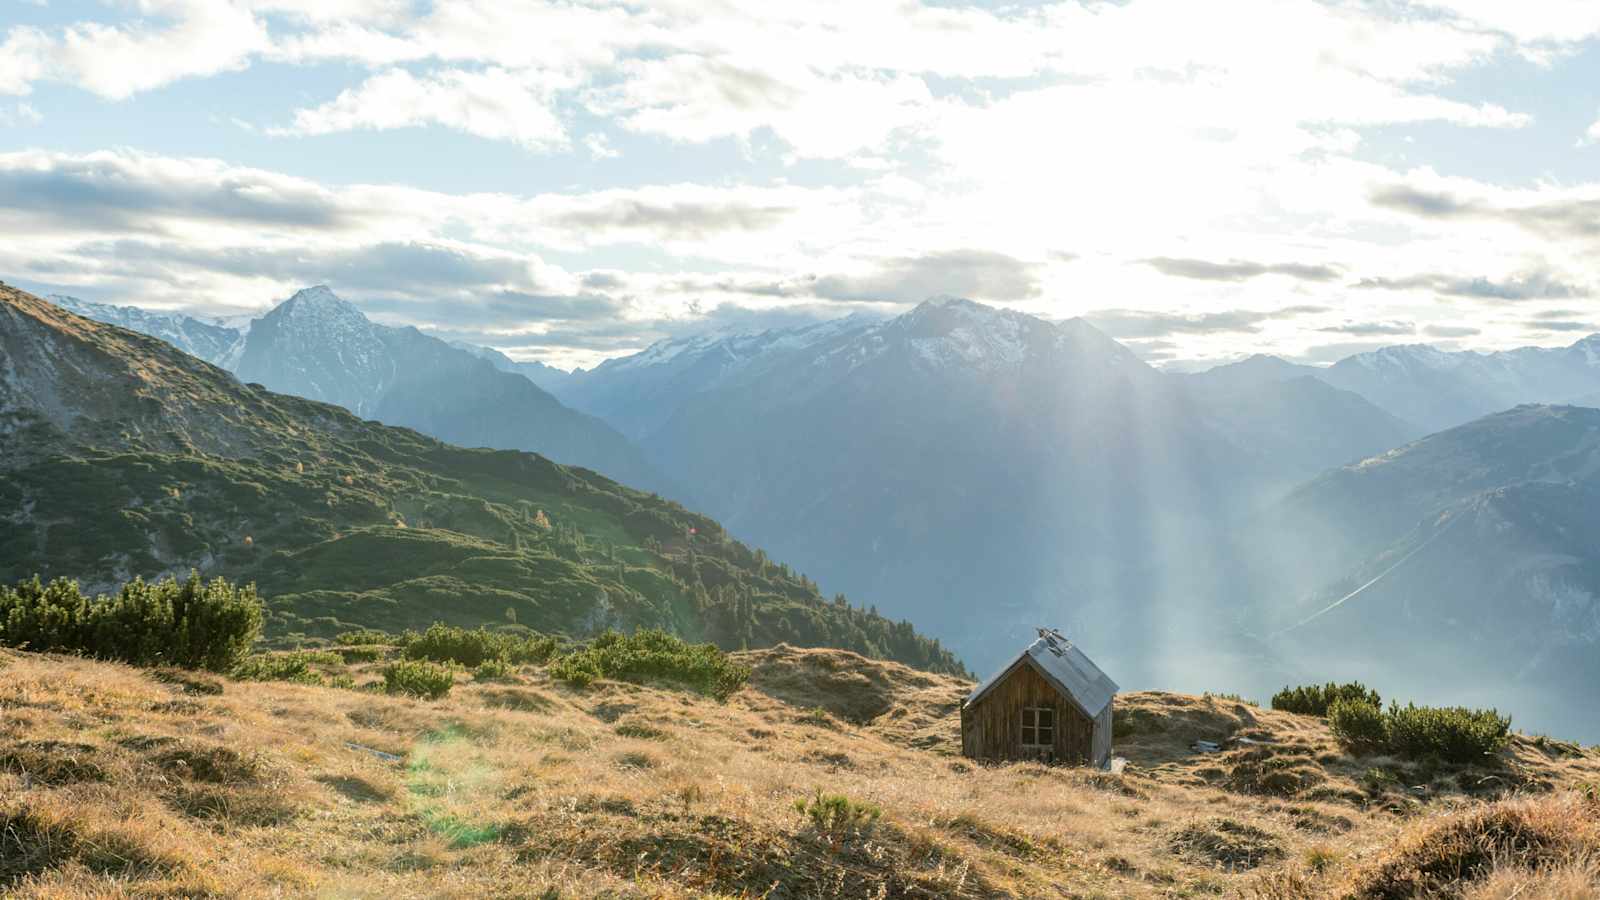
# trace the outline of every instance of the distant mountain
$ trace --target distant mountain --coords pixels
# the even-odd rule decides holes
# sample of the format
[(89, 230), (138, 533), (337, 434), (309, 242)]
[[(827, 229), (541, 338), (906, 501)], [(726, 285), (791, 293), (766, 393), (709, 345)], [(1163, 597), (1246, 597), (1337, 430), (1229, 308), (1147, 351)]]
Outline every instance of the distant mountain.
[[(1145, 581), (1170, 545), (1150, 546), (1153, 536), (1193, 536), (1197, 547), (1214, 520), (1231, 516), (1247, 474), (1240, 454), (1195, 408), (1187, 393), (1081, 319), (1058, 324), (961, 300), (930, 302), (888, 321), (854, 321), (783, 336), (782, 350), (740, 354), (735, 350), (770, 345), (773, 335), (742, 344), (721, 340), (656, 348), (655, 359), (624, 361), (627, 369), (677, 373), (665, 395), (677, 411), (645, 437), (644, 447), (736, 532), (773, 548), (827, 585), (874, 598), (881, 608), (957, 640), (963, 653), (981, 667), (998, 660), (1025, 630), (1047, 619), (1099, 630), (1108, 645), (1136, 654), (1134, 646), (1108, 636), (1140, 632), (1153, 608)], [(630, 420), (646, 431), (648, 417)]]
[(1328, 468), (1364, 459), (1420, 437), (1424, 429), (1399, 419), (1355, 393), (1335, 388), (1312, 375), (1298, 374), (1303, 368), (1269, 357), (1253, 357), (1261, 362), (1235, 365), (1259, 367), (1257, 371), (1215, 370), (1184, 380), (1203, 416), (1226, 435), (1247, 459), (1256, 476), (1258, 490), (1268, 494), (1286, 489)]
[(0, 583), (33, 576), (76, 578), (95, 591), (133, 577), (198, 571), (258, 583), (269, 604), (268, 628), (272, 637), (323, 636), (362, 624), (394, 630), (438, 621), (585, 635), (605, 627), (661, 627), (727, 647), (796, 644), (843, 647), (940, 671), (963, 672), (956, 658), (909, 626), (819, 595), (813, 584), (729, 537), (717, 522), (668, 501), (529, 453), (456, 448), (408, 430), (361, 419), (341, 407), (270, 392), (150, 337), (71, 314), (30, 294), (0, 286), (0, 501)]
[(243, 349), (245, 330), (215, 321), (207, 321), (183, 314), (156, 312), (130, 306), (119, 306), (90, 302), (63, 295), (50, 295), (47, 299), (65, 309), (79, 315), (156, 337), (169, 343), (188, 354), (225, 368), (234, 368)]
[(372, 418), (376, 405), (398, 378), (403, 363), (391, 347), (396, 330), (373, 324), (354, 306), (344, 301), (323, 285), (301, 290), (253, 323), (235, 372), (244, 381), (262, 384), (275, 391), (340, 405), (364, 417)]
[(646, 489), (682, 495), (681, 489), (646, 460), (641, 452), (606, 423), (568, 408), (527, 378), (501, 371), (489, 360), (412, 329), (378, 325), (323, 285), (299, 291), (242, 330), (210, 325), (194, 317), (71, 301), (63, 306), (83, 316), (163, 339), (182, 350), (234, 371), (242, 381), (261, 384), (275, 391), (341, 405), (361, 416), (410, 427), (455, 444), (541, 452), (560, 462), (589, 467)]
[(1224, 391), (1249, 389), (1308, 376), (1318, 377), (1325, 371), (1318, 367), (1291, 363), (1278, 357), (1266, 354), (1255, 354), (1242, 360), (1217, 366), (1198, 372), (1181, 374), (1177, 377), (1208, 390)]
[(1593, 711), (1592, 687), (1600, 678), (1600, 436), (1600, 409), (1522, 405), (1431, 436), (1375, 458), (1329, 472), (1291, 494), (1254, 529), (1246, 545), (1254, 576), (1235, 585), (1234, 597), (1254, 596), (1261, 605), (1260, 627), (1277, 653), (1308, 670), (1353, 677), (1423, 696), (1483, 698), (1485, 703), (1521, 703), (1545, 727), (1566, 727), (1591, 739), (1600, 738), (1600, 716)]
[(860, 314), (803, 326), (764, 330), (756, 333), (716, 332), (663, 340), (634, 355), (607, 360), (591, 370), (576, 373), (553, 389), (568, 404), (601, 417), (637, 441), (661, 428), (682, 406), (698, 394), (742, 378), (749, 378), (840, 336), (865, 332), (881, 322), (879, 317)]
[(1347, 357), (1326, 368), (1297, 366), (1271, 356), (1258, 356), (1187, 377), (1215, 382), (1268, 383), (1308, 375), (1361, 396), (1396, 417), (1431, 431), (1449, 428), (1522, 403), (1566, 403), (1600, 392), (1600, 335), (1593, 335), (1564, 348), (1528, 347), (1499, 352), (1445, 351), (1426, 345), (1393, 346)]
[(496, 349), (459, 341), (451, 342), (451, 346), (467, 351), (488, 361), (500, 370), (523, 375), (543, 389), (554, 394), (558, 393), (572, 380), (585, 374), (581, 368), (571, 372), (550, 366), (538, 361), (516, 361)]

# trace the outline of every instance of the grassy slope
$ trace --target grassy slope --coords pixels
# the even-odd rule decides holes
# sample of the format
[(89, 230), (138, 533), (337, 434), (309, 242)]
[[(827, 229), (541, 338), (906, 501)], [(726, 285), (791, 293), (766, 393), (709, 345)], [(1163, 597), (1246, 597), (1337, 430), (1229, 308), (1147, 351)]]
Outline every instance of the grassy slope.
[[(1321, 721), (1205, 697), (1150, 693), (1119, 697), (1117, 753), (1130, 761), (1121, 775), (1026, 764), (978, 768), (956, 756), (956, 704), (968, 683), (840, 652), (778, 648), (744, 655), (756, 674), (726, 705), (657, 687), (604, 683), (573, 691), (531, 667), (502, 682), (460, 683), (444, 701), (422, 702), (351, 690), (167, 675), (59, 657), (0, 652), (0, 842), (0, 889), (22, 897), (315, 895), (357, 897), (939, 897), (1416, 896), (1405, 885), (1470, 858), (1472, 847), (1499, 839), (1503, 852), (1494, 874), (1450, 885), (1444, 896), (1589, 897), (1540, 890), (1581, 879), (1600, 848), (1592, 802), (1567, 790), (1600, 777), (1597, 753), (1519, 736), (1495, 769), (1424, 772), (1391, 759), (1352, 759), (1336, 749)], [(880, 805), (883, 817), (868, 830), (821, 834), (791, 805), (819, 788)], [(1270, 740), (1206, 756), (1187, 752), (1194, 738)], [(376, 680), (371, 663), (344, 668), (359, 684)], [(1552, 871), (1534, 877), (1518, 866), (1539, 863)]]
[(8, 395), (0, 384), (0, 509), (21, 511), (0, 517), (0, 579), (71, 576), (98, 590), (131, 576), (200, 570), (258, 584), (270, 603), (269, 634), (275, 638), (325, 637), (355, 625), (399, 629), (441, 620), (464, 625), (487, 623), (579, 634), (602, 626), (658, 626), (731, 648), (790, 642), (852, 649), (940, 671), (962, 671), (957, 659), (909, 627), (821, 597), (810, 582), (730, 539), (717, 522), (584, 469), (562, 466), (534, 454), (454, 448), (413, 432), (358, 419), (340, 408), (261, 390), (153, 339), (68, 314), (43, 301), (0, 284), (0, 350), (28, 381)]

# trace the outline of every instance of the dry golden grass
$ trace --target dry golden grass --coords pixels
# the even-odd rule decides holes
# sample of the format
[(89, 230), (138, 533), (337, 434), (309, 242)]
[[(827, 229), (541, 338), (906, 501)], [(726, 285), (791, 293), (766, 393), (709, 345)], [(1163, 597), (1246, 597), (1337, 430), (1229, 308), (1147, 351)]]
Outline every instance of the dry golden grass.
[[(1435, 771), (1389, 759), (1353, 759), (1336, 748), (1321, 721), (1207, 698), (1146, 692), (1119, 697), (1117, 754), (1130, 760), (1123, 775), (1036, 765), (979, 766), (958, 757), (956, 705), (967, 684), (840, 652), (781, 648), (747, 654), (752, 684), (724, 704), (677, 691), (608, 682), (574, 691), (530, 667), (503, 681), (473, 683), (464, 674), (449, 697), (431, 703), (358, 690), (182, 677), (56, 656), (0, 655), (0, 895), (24, 897), (759, 897), (782, 898), (965, 897), (1433, 896), (1385, 891), (1487, 833), (1487, 864), (1428, 888), (1475, 899), (1589, 897), (1595, 883), (1590, 802), (1564, 789), (1600, 780), (1600, 756), (1518, 738), (1498, 770)], [(882, 817), (859, 828), (821, 830), (793, 805), (820, 790), (881, 807)], [(1195, 756), (1187, 748), (1197, 738), (1229, 742), (1225, 753)], [(1587, 817), (1591, 828), (1566, 843), (1545, 837)], [(378, 680), (372, 663), (348, 668), (358, 686)]]

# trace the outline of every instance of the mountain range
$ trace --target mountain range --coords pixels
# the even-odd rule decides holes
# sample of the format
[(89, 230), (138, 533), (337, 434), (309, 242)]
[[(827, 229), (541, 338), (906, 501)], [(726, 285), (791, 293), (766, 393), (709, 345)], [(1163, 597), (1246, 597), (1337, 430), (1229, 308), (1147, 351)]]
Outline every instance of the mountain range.
[(589, 467), (637, 487), (678, 495), (683, 493), (616, 430), (592, 416), (570, 409), (528, 378), (503, 370), (476, 350), (461, 349), (417, 330), (378, 325), (323, 285), (302, 290), (244, 327), (230, 327), (179, 314), (150, 313), (136, 308), (92, 304), (57, 295), (51, 300), (80, 315), (157, 337), (194, 356), (233, 371), (241, 379), (276, 391), (337, 404), (361, 416), (415, 429), (454, 444), (538, 452), (558, 461)]
[(1496, 352), (1446, 351), (1426, 345), (1391, 346), (1347, 357), (1325, 368), (1293, 364), (1279, 358), (1260, 355), (1187, 377), (1197, 383), (1264, 384), (1309, 377), (1361, 396), (1401, 420), (1411, 422), (1431, 433), (1524, 403), (1570, 403), (1581, 399), (1592, 400), (1600, 391), (1600, 335), (1590, 335), (1569, 346), (1554, 348), (1528, 347)]
[(964, 672), (957, 658), (904, 622), (893, 622), (837, 597), (825, 600), (808, 578), (729, 537), (717, 521), (581, 468), (565, 467), (533, 453), (456, 448), (412, 431), (361, 419), (339, 406), (271, 392), (148, 336), (83, 318), (24, 292), (0, 287), (0, 510), (0, 581), (70, 576), (99, 591), (129, 578), (196, 571), (257, 583), (269, 602), (269, 631), (275, 638), (328, 637), (355, 625), (397, 630), (438, 621), (470, 626), (486, 623), (580, 636), (608, 627), (658, 627), (732, 648), (789, 643), (845, 647), (939, 671)]
[(1357, 396), (1312, 380), (1267, 381), (1226, 389), (1164, 376), (1084, 320), (1052, 322), (959, 299), (943, 299), (891, 319), (857, 316), (800, 328), (671, 340), (576, 375), (557, 391), (564, 401), (611, 421), (735, 532), (762, 543), (852, 594), (869, 595), (890, 614), (909, 616), (957, 643), (967, 658), (984, 665), (1043, 620), (1081, 626), (1114, 621), (1133, 634), (1148, 627), (1142, 615), (1154, 605), (1112, 600), (1153, 589), (1149, 580), (1168, 568), (1164, 557), (1208, 545), (1233, 521), (1329, 466), (1388, 449), (1422, 433)]
[[(546, 384), (565, 405), (602, 419), (739, 538), (762, 545), (821, 581), (940, 636), (979, 670), (989, 666), (1039, 623), (1063, 626), (1130, 684), (1167, 683), (1200, 667), (1254, 691), (1339, 671), (1427, 699), (1501, 696), (1539, 721), (1600, 737), (1600, 721), (1575, 717), (1572, 672), (1583, 672), (1600, 634), (1593, 617), (1600, 549), (1593, 545), (1591, 454), (1585, 439), (1600, 412), (1516, 404), (1582, 398), (1600, 390), (1599, 336), (1562, 348), (1483, 354), (1400, 346), (1351, 357), (1323, 370), (1262, 355), (1193, 375), (1162, 374), (1083, 320), (1054, 322), (949, 298), (889, 319), (858, 316), (796, 328), (675, 338), (586, 370), (548, 376)], [(341, 356), (316, 339), (340, 330), (315, 327), (283, 355), (326, 360), (320, 375), (305, 366), (270, 377), (304, 393), (355, 382), (344, 404), (380, 397), (365, 413), (439, 434), (462, 432), (448, 416), (491, 393), (426, 352), (399, 348), (395, 336)], [(481, 363), (527, 388), (541, 374), (486, 348), (442, 348), (456, 365)], [(401, 389), (402, 375), (364, 364), (383, 355), (426, 362), (429, 390)], [(459, 379), (461, 397), (429, 407), (414, 397), (444, 396)], [(249, 329), (270, 336), (267, 320), (295, 312), (290, 302)], [(1414, 645), (1423, 629), (1436, 636), (1426, 654)]]

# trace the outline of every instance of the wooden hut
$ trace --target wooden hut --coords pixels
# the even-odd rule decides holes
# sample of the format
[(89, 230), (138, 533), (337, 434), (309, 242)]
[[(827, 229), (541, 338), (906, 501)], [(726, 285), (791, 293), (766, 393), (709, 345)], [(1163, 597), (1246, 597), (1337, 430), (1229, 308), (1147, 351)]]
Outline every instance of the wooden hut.
[(1118, 688), (1082, 651), (1054, 630), (1039, 629), (1039, 638), (967, 696), (961, 708), (962, 750), (966, 757), (997, 761), (1034, 759), (1049, 763), (1108, 766), (1111, 756), (1113, 700)]

